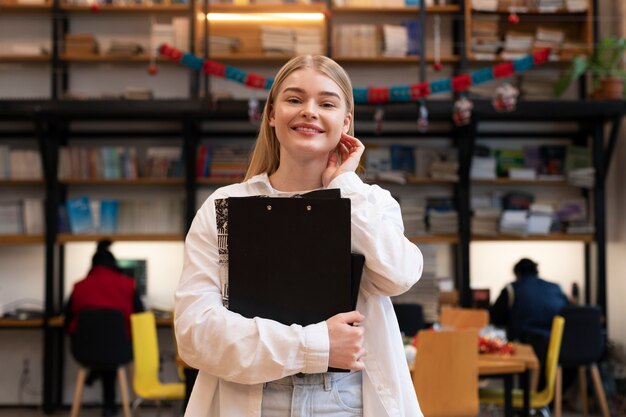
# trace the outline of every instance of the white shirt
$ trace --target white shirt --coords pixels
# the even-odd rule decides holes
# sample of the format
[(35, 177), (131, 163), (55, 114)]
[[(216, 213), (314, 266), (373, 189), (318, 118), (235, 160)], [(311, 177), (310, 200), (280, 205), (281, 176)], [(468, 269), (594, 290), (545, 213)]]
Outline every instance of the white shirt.
[[(175, 329), (180, 357), (188, 364), (200, 370), (186, 411), (185, 417), (260, 417), (263, 383), (298, 373), (318, 373), (327, 371), (329, 356), (329, 342), (326, 321), (306, 326), (295, 325), (287, 326), (275, 321), (261, 318), (246, 318), (223, 307), (220, 281), (218, 247), (214, 200), (233, 196), (270, 195), (284, 194), (273, 189), (266, 174), (260, 174), (245, 182), (220, 188), (211, 195), (197, 212), (186, 239), (183, 271), (175, 296)], [(365, 329), (364, 346), (367, 352), (363, 374), (363, 395), (364, 417), (422, 417), (409, 373), (399, 328), (389, 296), (401, 294), (417, 282), (422, 273), (423, 259), (418, 247), (406, 239), (399, 205), (389, 192), (377, 186), (364, 184), (355, 173), (343, 173), (333, 180), (327, 188), (341, 188), (342, 197), (351, 198), (352, 250), (365, 256), (365, 265), (356, 309), (366, 317), (362, 325)]]

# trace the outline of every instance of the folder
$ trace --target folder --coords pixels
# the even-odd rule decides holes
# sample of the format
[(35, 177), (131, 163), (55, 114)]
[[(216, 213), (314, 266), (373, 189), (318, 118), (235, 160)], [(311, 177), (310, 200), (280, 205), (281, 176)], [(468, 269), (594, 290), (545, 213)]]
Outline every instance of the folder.
[[(218, 230), (221, 224), (225, 226), (228, 264), (228, 308), (249, 318), (260, 317), (275, 320), (287, 325), (296, 324), (304, 326), (324, 321), (338, 313), (355, 310), (364, 261), (364, 255), (351, 253), (351, 224), (350, 199), (340, 197), (340, 189), (317, 191), (289, 198), (260, 196), (227, 198), (226, 212), (218, 213)], [(225, 205), (216, 201), (216, 207)]]

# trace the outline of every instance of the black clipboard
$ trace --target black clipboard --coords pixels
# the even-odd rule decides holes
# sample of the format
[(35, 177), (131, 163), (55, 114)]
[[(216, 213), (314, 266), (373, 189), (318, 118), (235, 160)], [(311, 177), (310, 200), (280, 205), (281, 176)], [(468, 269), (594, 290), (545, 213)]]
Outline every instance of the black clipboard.
[(355, 310), (364, 261), (363, 255), (351, 253), (351, 236), (350, 199), (340, 197), (340, 189), (317, 191), (289, 198), (259, 196), (245, 197), (231, 197), (227, 199), (227, 219), (222, 218), (222, 223), (226, 223), (228, 270), (228, 308), (249, 318), (261, 317), (275, 320), (287, 325), (296, 323), (303, 326), (323, 321), (338, 313)]

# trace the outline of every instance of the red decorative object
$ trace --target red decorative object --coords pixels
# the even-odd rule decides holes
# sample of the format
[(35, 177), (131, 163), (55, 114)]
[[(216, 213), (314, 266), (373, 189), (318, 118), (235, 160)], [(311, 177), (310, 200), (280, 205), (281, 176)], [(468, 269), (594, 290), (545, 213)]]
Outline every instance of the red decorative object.
[(497, 353), (506, 354), (510, 355), (515, 353), (515, 347), (512, 343), (503, 341), (502, 339), (483, 336), (479, 336), (479, 353)]
[(433, 65), (433, 66), (436, 71), (440, 71), (442, 69), (442, 65), (441, 62), (435, 62)]
[(267, 80), (263, 77), (257, 74), (251, 73), (249, 73), (246, 78), (245, 81), (245, 85), (246, 85), (253, 88), (264, 89), (266, 81)]
[(90, 11), (94, 13), (98, 13), (100, 10), (101, 9), (99, 4), (97, 3), (95, 3), (90, 6)]
[(430, 84), (425, 82), (424, 83), (416, 84), (411, 85), (410, 88), (411, 96), (412, 100), (416, 100), (422, 98), (424, 98), (430, 95)]
[(473, 108), (473, 104), (470, 100), (465, 97), (462, 97), (455, 101), (454, 105), (453, 114), (453, 120), (456, 126), (461, 126), (466, 125), (470, 123), (471, 119), (471, 113)]
[(203, 66), (203, 72), (207, 74), (222, 77), (224, 77), (225, 73), (225, 65), (214, 61), (209, 60), (205, 60)]
[(544, 49), (536, 51), (533, 54), (533, 61), (535, 65), (539, 65), (544, 63), (548, 61), (551, 52), (551, 48), (544, 48)]
[(377, 88), (370, 88), (368, 92), (368, 103), (384, 103), (389, 101), (389, 87), (379, 87)]
[(507, 77), (513, 74), (515, 70), (514, 71), (514, 66), (512, 62), (506, 62), (497, 65), (493, 67), (493, 73), (495, 78), (502, 78)]
[(508, 83), (504, 83), (496, 89), (495, 95), (493, 99), (492, 103), (497, 112), (510, 112), (515, 110), (517, 102), (517, 98), (519, 94), (519, 90), (515, 87)]
[(464, 74), (453, 77), (452, 81), (453, 91), (455, 92), (459, 92), (463, 91), (467, 89), (471, 86), (471, 76), (468, 74)]
[(158, 69), (156, 65), (152, 64), (153, 65), (149, 65), (147, 71), (150, 75), (156, 75), (158, 73)]
[(508, 17), (507, 19), (509, 23), (514, 24), (518, 24), (520, 20), (520, 19), (517, 13), (516, 12), (512, 12)]

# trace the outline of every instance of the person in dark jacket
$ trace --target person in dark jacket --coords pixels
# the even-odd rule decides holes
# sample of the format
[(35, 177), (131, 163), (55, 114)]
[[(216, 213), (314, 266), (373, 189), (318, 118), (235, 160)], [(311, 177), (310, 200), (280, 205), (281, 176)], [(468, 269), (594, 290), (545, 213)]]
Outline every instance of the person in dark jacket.
[[(78, 315), (82, 310), (101, 308), (119, 309), (123, 314), (126, 320), (126, 327), (130, 337), (130, 315), (134, 312), (145, 311), (133, 279), (122, 274), (118, 267), (116, 259), (109, 249), (112, 243), (110, 240), (100, 240), (96, 252), (93, 256), (91, 268), (86, 277), (74, 285), (72, 293), (67, 303), (65, 321), (68, 332), (71, 338), (76, 331)], [(103, 416), (114, 416), (118, 412), (115, 400), (115, 390), (116, 370), (92, 370), (87, 379), (87, 384), (91, 385), (98, 377), (102, 380)]]
[[(513, 271), (516, 277), (516, 281), (506, 286), (490, 309), (490, 323), (506, 328), (507, 338), (511, 341), (518, 341), (532, 345), (535, 352), (541, 364), (545, 367), (545, 362), (553, 318), (560, 313), (561, 309), (570, 302), (558, 284), (552, 283), (542, 279), (538, 275), (537, 263), (527, 258), (523, 258), (515, 264)], [(544, 374), (542, 371), (540, 375), (539, 388), (545, 384)]]

